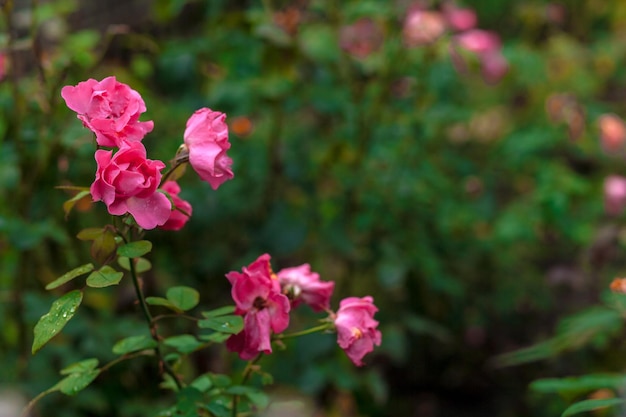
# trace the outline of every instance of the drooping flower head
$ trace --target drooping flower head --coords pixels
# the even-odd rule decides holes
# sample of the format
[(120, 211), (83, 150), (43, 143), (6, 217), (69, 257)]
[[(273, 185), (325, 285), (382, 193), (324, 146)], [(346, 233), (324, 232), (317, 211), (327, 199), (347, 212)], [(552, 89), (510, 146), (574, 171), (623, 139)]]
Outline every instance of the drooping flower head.
[(235, 313), (244, 316), (244, 329), (239, 333), (230, 337), (225, 344), (230, 351), (237, 352), (242, 359), (247, 360), (254, 358), (261, 352), (268, 353), (272, 352), (270, 339), (272, 332), (279, 333), (285, 330), (289, 323), (290, 304), (288, 298), (281, 293), (278, 279), (272, 271), (270, 264), (270, 256), (265, 253), (247, 267), (243, 267), (241, 273), (234, 271), (230, 272), (226, 276), (232, 286), (231, 294), (236, 305)]
[(277, 274), (283, 293), (287, 295), (291, 301), (291, 307), (294, 308), (303, 303), (309, 305), (314, 311), (319, 312), (329, 308), (330, 298), (334, 289), (334, 282), (328, 282), (320, 281), (319, 274), (311, 271), (309, 264), (304, 264), (296, 267), (286, 268), (281, 270)]
[(161, 189), (168, 193), (173, 203), (172, 209), (168, 219), (167, 219), (166, 223), (159, 227), (159, 229), (176, 231), (182, 229), (192, 214), (192, 207), (190, 203), (180, 198), (179, 194), (181, 190), (177, 182), (171, 180), (164, 183)]
[(98, 145), (108, 147), (120, 147), (122, 143), (141, 141), (146, 134), (152, 131), (154, 125), (152, 121), (141, 122), (138, 120), (141, 114), (147, 110), (145, 104), (139, 93), (125, 84), (119, 82), (112, 76), (99, 81), (92, 79), (82, 82), (75, 86), (66, 86), (62, 88), (61, 94), (68, 107), (77, 113), (77, 117), (82, 121), (84, 125), (95, 133)]
[(94, 201), (103, 201), (107, 206), (108, 212), (113, 215), (121, 215), (129, 213), (133, 216), (139, 226), (145, 229), (152, 229), (159, 225), (163, 225), (170, 217), (171, 203), (165, 195), (156, 191), (161, 179), (161, 170), (166, 166), (163, 162), (146, 159), (146, 150), (140, 142), (132, 142), (130, 143), (123, 143), (121, 147), (114, 155), (112, 151), (96, 150), (95, 157), (98, 166), (95, 179), (90, 188), (91, 194)]
[(337, 330), (338, 338), (337, 340), (339, 345), (355, 365), (362, 366), (363, 364), (362, 360), (365, 355), (373, 350), (375, 346), (379, 346), (382, 338), (381, 332), (377, 330), (378, 322), (372, 318), (378, 309), (373, 303), (373, 299), (370, 295), (362, 298), (354, 297), (349, 297), (340, 301), (340, 307), (335, 316), (334, 321)]
[(228, 127), (225, 122), (226, 114), (207, 108), (198, 109), (188, 120), (184, 134), (184, 141), (189, 153), (189, 162), (201, 179), (209, 183), (214, 191), (224, 182), (234, 177), (231, 167), (233, 161), (225, 153), (231, 147), (228, 138)]

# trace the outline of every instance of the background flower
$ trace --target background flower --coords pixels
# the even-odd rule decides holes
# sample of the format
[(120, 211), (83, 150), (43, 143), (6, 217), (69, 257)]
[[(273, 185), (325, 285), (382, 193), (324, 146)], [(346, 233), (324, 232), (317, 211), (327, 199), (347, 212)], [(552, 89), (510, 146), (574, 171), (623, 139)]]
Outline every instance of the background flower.
[(355, 297), (351, 297), (344, 299), (340, 302), (340, 307), (334, 320), (338, 336), (338, 343), (355, 365), (359, 366), (363, 365), (362, 359), (365, 355), (373, 350), (375, 345), (379, 346), (381, 342), (381, 332), (377, 330), (378, 322), (372, 318), (378, 309), (373, 303), (373, 299), (370, 295), (362, 298)]

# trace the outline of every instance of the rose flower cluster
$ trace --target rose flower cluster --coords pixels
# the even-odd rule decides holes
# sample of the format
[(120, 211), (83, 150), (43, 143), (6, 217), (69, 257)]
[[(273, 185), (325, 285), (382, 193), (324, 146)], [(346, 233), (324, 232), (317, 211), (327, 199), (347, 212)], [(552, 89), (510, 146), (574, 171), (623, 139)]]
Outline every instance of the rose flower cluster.
[(248, 266), (242, 268), (242, 272), (232, 271), (226, 275), (232, 286), (231, 293), (236, 305), (236, 314), (243, 316), (245, 328), (239, 333), (230, 337), (226, 344), (228, 349), (239, 354), (242, 359), (251, 360), (261, 353), (271, 353), (272, 334), (280, 334), (288, 327), (290, 311), (300, 305), (307, 305), (316, 312), (326, 311), (330, 314), (327, 320), (329, 330), (335, 329), (338, 337), (337, 342), (354, 364), (361, 367), (363, 357), (381, 343), (381, 332), (377, 329), (378, 323), (373, 317), (378, 310), (370, 296), (360, 298), (352, 296), (341, 301), (339, 310), (335, 313), (329, 309), (330, 298), (334, 289), (334, 282), (321, 281), (319, 275), (311, 270), (308, 264), (280, 270), (276, 275), (271, 269), (269, 254), (263, 254)]
[[(75, 86), (65, 86), (60, 92), (68, 107), (75, 112), (84, 125), (94, 133), (98, 149), (95, 153), (97, 168), (95, 179), (90, 188), (92, 200), (104, 202), (110, 214), (118, 216), (130, 214), (142, 229), (162, 228), (168, 230), (180, 230), (193, 212), (191, 205), (179, 197), (180, 187), (175, 181), (164, 181), (162, 170), (167, 166), (161, 161), (148, 159), (142, 140), (154, 127), (153, 121), (139, 121), (140, 115), (146, 111), (145, 103), (139, 93), (125, 84), (118, 82), (115, 77), (108, 77), (100, 81), (90, 79)], [(201, 179), (209, 183), (214, 190), (227, 180), (234, 177), (231, 168), (232, 160), (225, 154), (230, 146), (224, 114), (204, 108), (195, 112), (188, 121), (184, 136), (184, 144), (176, 159), (177, 163), (189, 162)]]
[[(90, 191), (93, 201), (103, 201), (111, 215), (122, 216), (129, 214), (142, 229), (180, 230), (193, 212), (191, 205), (179, 196), (181, 189), (178, 183), (162, 173), (166, 166), (162, 161), (148, 159), (142, 140), (154, 127), (153, 121), (138, 121), (147, 108), (139, 93), (110, 76), (100, 81), (90, 79), (75, 86), (65, 86), (60, 92), (68, 107), (76, 112), (83, 125), (94, 133), (97, 146), (95, 153), (97, 169)], [(290, 310), (302, 304), (308, 305), (316, 312), (326, 311), (329, 315), (322, 330), (336, 330), (339, 345), (356, 365), (362, 365), (362, 358), (381, 342), (381, 334), (373, 317), (377, 310), (371, 297), (343, 299), (336, 313), (328, 309), (335, 282), (322, 282), (308, 264), (282, 270), (275, 274), (270, 267), (270, 255), (264, 254), (240, 272), (231, 272), (226, 275), (232, 286), (232, 297), (236, 306), (236, 314), (243, 316), (245, 326), (241, 332), (230, 337), (226, 344), (228, 349), (238, 353), (242, 359), (249, 360), (260, 354), (272, 352), (272, 335), (278, 335), (288, 328)], [(230, 147), (225, 114), (203, 107), (189, 118), (183, 135), (184, 143), (177, 153), (170, 174), (181, 164), (188, 162), (201, 178), (215, 190), (223, 183), (233, 177), (232, 160), (225, 154)]]

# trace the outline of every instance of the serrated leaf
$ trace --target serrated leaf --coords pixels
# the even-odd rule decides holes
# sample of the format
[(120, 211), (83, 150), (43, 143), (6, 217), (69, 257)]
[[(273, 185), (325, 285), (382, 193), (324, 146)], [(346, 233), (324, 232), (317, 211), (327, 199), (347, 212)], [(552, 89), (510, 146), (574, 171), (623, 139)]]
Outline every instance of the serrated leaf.
[(77, 238), (84, 241), (90, 241), (94, 240), (100, 236), (103, 233), (104, 229), (102, 228), (87, 228), (82, 230), (77, 234)]
[(78, 267), (66, 273), (60, 277), (46, 285), (45, 289), (48, 290), (54, 289), (76, 278), (89, 272), (93, 271), (94, 265), (90, 263)]
[(147, 297), (145, 300), (147, 304), (157, 306), (162, 306), (170, 309), (178, 313), (182, 313), (182, 310), (180, 309), (176, 306), (170, 301), (164, 298), (160, 297)]
[(110, 286), (119, 284), (124, 274), (121, 272), (115, 271), (111, 266), (105, 265), (99, 270), (93, 272), (87, 277), (86, 284), (93, 288), (102, 288)]
[(234, 315), (228, 315), (226, 316), (222, 316), (209, 318), (198, 321), (198, 326), (201, 328), (206, 328), (214, 330), (219, 332), (231, 334), (236, 334), (242, 331), (244, 324), (242, 316)]
[(149, 336), (140, 335), (138, 336), (131, 336), (126, 338), (119, 341), (114, 345), (112, 350), (114, 354), (121, 355), (125, 354), (153, 348), (157, 347), (157, 342)]
[(178, 308), (184, 311), (189, 310), (195, 307), (199, 302), (199, 295), (198, 291), (192, 288), (183, 286), (176, 286), (178, 287), (173, 287), (167, 290), (166, 294), (166, 298), (174, 305)]
[(200, 313), (206, 318), (208, 318), (221, 316), (234, 313), (235, 309), (235, 308), (234, 304), (233, 306), (227, 306), (204, 312)]
[(105, 264), (112, 260), (116, 253), (117, 244), (115, 238), (115, 234), (108, 228), (104, 228), (101, 234), (94, 239), (91, 248), (91, 254), (94, 259), (100, 264)]
[(100, 372), (101, 371), (96, 369), (82, 373), (72, 373), (62, 380), (57, 384), (58, 389), (63, 393), (67, 395), (72, 396), (76, 394), (85, 388), (89, 385), (96, 379)]
[(140, 257), (150, 252), (152, 248), (152, 242), (145, 240), (132, 242), (118, 247), (117, 252), (118, 255), (130, 258), (135, 258)]
[(35, 353), (51, 339), (60, 332), (67, 323), (74, 315), (78, 307), (82, 301), (83, 295), (82, 291), (78, 290), (73, 290), (64, 295), (53, 303), (49, 312), (42, 316), (39, 320), (34, 329), (34, 339), (32, 347), (32, 353)]
[(95, 358), (91, 358), (69, 365), (60, 371), (60, 375), (67, 375), (77, 373), (81, 373), (88, 372), (93, 370), (97, 367), (99, 363), (98, 359)]
[(610, 398), (606, 399), (593, 399), (581, 401), (571, 405), (562, 413), (561, 417), (566, 417), (584, 412), (605, 408), (613, 406), (620, 404), (623, 404), (626, 400), (619, 398)]
[[(140, 274), (147, 271), (151, 269), (152, 267), (151, 263), (147, 259), (140, 257), (136, 258), (133, 258), (136, 273)], [(130, 271), (130, 258), (121, 256), (118, 259), (118, 264), (124, 269)]]
[(63, 207), (65, 214), (65, 215), (66, 220), (68, 216), (72, 209), (76, 204), (77, 202), (85, 197), (90, 195), (90, 191), (88, 190), (84, 190), (79, 192), (74, 196), (70, 199), (66, 201), (63, 203)]
[(162, 343), (175, 349), (179, 352), (185, 354), (191, 353), (204, 344), (197, 340), (194, 336), (190, 335), (178, 335), (167, 338)]

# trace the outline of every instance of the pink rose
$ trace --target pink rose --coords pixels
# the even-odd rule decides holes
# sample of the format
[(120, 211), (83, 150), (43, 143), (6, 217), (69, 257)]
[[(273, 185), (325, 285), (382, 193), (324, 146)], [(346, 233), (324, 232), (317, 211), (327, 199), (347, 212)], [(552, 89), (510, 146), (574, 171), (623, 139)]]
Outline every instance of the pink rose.
[(163, 162), (146, 159), (146, 150), (140, 142), (125, 143), (114, 155), (112, 151), (96, 150), (95, 157), (98, 165), (95, 180), (91, 186), (91, 194), (94, 201), (103, 201), (107, 206), (109, 213), (113, 215), (122, 215), (128, 212), (134, 217), (138, 225), (145, 229), (152, 229), (159, 225), (163, 225), (170, 217), (171, 203), (165, 195), (156, 191), (161, 179), (161, 170), (166, 166)]
[(244, 316), (244, 329), (239, 333), (230, 337), (225, 344), (230, 351), (238, 352), (240, 357), (245, 360), (251, 359), (262, 352), (271, 354), (271, 332), (279, 333), (285, 330), (289, 323), (289, 316), (290, 306), (288, 298), (280, 292), (280, 286), (277, 278), (272, 272), (269, 261), (271, 257), (265, 253), (247, 267), (242, 268), (242, 273), (234, 271), (230, 272), (226, 276), (232, 286), (231, 293), (236, 305), (235, 313)]
[(403, 28), (403, 38), (404, 42), (407, 47), (414, 47), (426, 45), (432, 43), (445, 33), (446, 27), (445, 21), (441, 13), (434, 11), (427, 11), (416, 9), (407, 13)]
[(141, 114), (146, 111), (145, 103), (138, 92), (132, 89), (127, 85), (119, 82), (112, 76), (99, 81), (92, 79), (82, 82), (75, 86), (66, 86), (62, 88), (61, 94), (68, 107), (77, 113), (77, 117), (82, 121), (84, 126), (95, 132), (98, 145), (109, 147), (120, 147), (122, 143), (141, 141), (146, 134), (153, 130), (153, 121), (142, 122), (138, 120)]
[(180, 187), (176, 181), (168, 181), (160, 188), (168, 193), (173, 203), (173, 206), (168, 219), (165, 224), (159, 227), (159, 229), (176, 231), (181, 229), (185, 225), (192, 213), (192, 207), (190, 203), (180, 198), (179, 194), (181, 190)]
[(310, 264), (304, 264), (299, 266), (283, 269), (277, 273), (277, 277), (284, 293), (291, 299), (291, 307), (294, 308), (303, 302), (311, 307), (314, 311), (319, 312), (328, 309), (330, 298), (334, 289), (334, 282), (324, 282), (319, 280), (319, 274), (310, 271)]
[(598, 120), (601, 138), (600, 136), (602, 146), (607, 153), (618, 151), (623, 148), (626, 141), (626, 126), (621, 118), (614, 114), (602, 114)]
[(449, 4), (444, 4), (443, 10), (446, 20), (451, 28), (457, 31), (465, 31), (474, 28), (477, 22), (477, 16), (473, 9), (465, 8), (459, 8), (450, 2)]
[(616, 216), (621, 214), (626, 206), (626, 178), (621, 176), (613, 175), (606, 178), (604, 182), (605, 211), (610, 215)]
[(461, 48), (477, 54), (490, 53), (499, 50), (501, 45), (498, 35), (492, 32), (479, 29), (474, 29), (462, 33), (455, 36), (455, 41)]
[(225, 122), (226, 114), (207, 108), (203, 108), (196, 111), (188, 120), (184, 134), (184, 141), (189, 151), (189, 161), (192, 167), (204, 181), (208, 182), (211, 186), (215, 190), (224, 182), (234, 177), (231, 167), (233, 161), (225, 153), (230, 147), (228, 140), (228, 127)]
[(483, 77), (487, 83), (496, 83), (508, 72), (509, 66), (508, 62), (501, 52), (501, 44), (499, 36), (492, 32), (479, 29), (473, 29), (454, 36), (454, 41), (451, 45), (451, 53), (452, 61), (458, 71), (462, 73), (467, 71), (468, 67), (466, 60), (468, 55), (461, 52), (466, 51), (474, 55), (480, 63)]
[(344, 299), (340, 302), (340, 307), (335, 316), (334, 322), (337, 330), (339, 345), (356, 366), (363, 366), (362, 358), (368, 353), (373, 351), (374, 345), (379, 346), (381, 342), (381, 332), (377, 330), (378, 322), (372, 318), (378, 309), (373, 303), (373, 299), (370, 295), (362, 298), (355, 297), (351, 297)]

